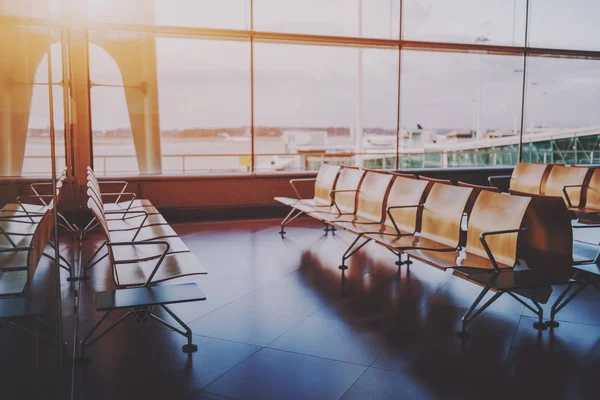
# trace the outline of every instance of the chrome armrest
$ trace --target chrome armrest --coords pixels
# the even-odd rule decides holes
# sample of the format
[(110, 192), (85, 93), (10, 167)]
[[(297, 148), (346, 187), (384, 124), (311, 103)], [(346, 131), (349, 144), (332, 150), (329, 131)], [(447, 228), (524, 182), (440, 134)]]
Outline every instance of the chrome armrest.
[(565, 185), (564, 187), (563, 185), (562, 191), (568, 204), (569, 208), (572, 208), (573, 206), (570, 198), (567, 191), (567, 188), (573, 188), (578, 187), (583, 188), (589, 186), (587, 185)]
[(301, 197), (295, 185), (296, 182), (301, 182), (316, 181), (316, 178), (302, 178), (298, 179), (291, 179), (289, 182), (296, 195), (299, 200), (301, 200)]
[(104, 212), (105, 215), (123, 214), (123, 216), (122, 220), (124, 220), (126, 214), (139, 214), (144, 215), (144, 218), (138, 227), (135, 234), (133, 238), (134, 242), (145, 223), (149, 216), (148, 212), (144, 210), (126, 210), (124, 211), (114, 211)]
[(495, 272), (500, 272), (500, 269), (486, 240), (487, 235), (488, 236), (506, 234), (514, 233), (518, 233), (522, 232), (527, 231), (527, 228), (521, 228), (517, 229), (512, 229), (508, 230), (494, 231), (482, 232), (480, 235), (480, 240), (485, 250), (488, 257), (492, 263)]
[(149, 245), (164, 244), (166, 247), (160, 257), (151, 274), (144, 285), (144, 287), (148, 287), (161, 264), (168, 253), (170, 249), (170, 245), (167, 241), (161, 240), (156, 241), (147, 241), (137, 242), (133, 241), (129, 242), (108, 242), (107, 245), (112, 247), (115, 246), (138, 245)]
[(493, 181), (498, 180), (510, 180), (511, 176), (512, 175), (497, 175), (493, 176), (489, 176), (488, 179), (487, 179), (490, 186), (496, 187), (500, 189), (500, 186), (494, 183)]
[(392, 214), (391, 215), (391, 210), (395, 209), (412, 208), (420, 208), (424, 206), (424, 205), (425, 204), (422, 203), (415, 205), (391, 206), (387, 207), (386, 212), (386, 213), (392, 222), (393, 225), (397, 232), (398, 236), (402, 236), (401, 232), (398, 227), (396, 222)]

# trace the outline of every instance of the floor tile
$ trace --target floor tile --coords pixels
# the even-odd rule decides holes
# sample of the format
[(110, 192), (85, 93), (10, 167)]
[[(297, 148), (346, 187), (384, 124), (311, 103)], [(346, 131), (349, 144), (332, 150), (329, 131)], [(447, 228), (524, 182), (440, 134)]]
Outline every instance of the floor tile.
[(367, 329), (341, 322), (317, 317), (311, 317), (302, 322), (271, 343), (268, 347), (277, 349), (359, 364), (369, 366), (383, 350), (383, 342), (378, 332), (372, 332)]
[(365, 370), (362, 366), (269, 349), (263, 349), (205, 388), (210, 392), (241, 399), (259, 399), (263, 400), (274, 399), (312, 399), (316, 400), (339, 399)]
[(418, 379), (402, 373), (373, 368), (369, 368), (354, 384), (343, 396), (341, 400), (352, 400), (375, 399), (387, 400), (404, 399), (427, 399), (432, 398), (425, 387), (420, 383)]

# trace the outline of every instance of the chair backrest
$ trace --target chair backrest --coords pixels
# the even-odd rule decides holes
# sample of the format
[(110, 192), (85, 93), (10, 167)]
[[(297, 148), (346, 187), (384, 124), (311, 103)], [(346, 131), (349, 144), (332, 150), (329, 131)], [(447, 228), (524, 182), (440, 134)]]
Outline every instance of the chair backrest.
[(453, 185), (453, 183), (452, 181), (448, 179), (444, 179), (428, 177), (421, 175), (419, 175), (418, 179), (421, 180), (428, 181), (434, 183), (441, 183), (449, 185)]
[[(403, 176), (396, 176), (394, 181), (390, 189), (387, 200), (387, 207), (398, 206), (404, 206), (417, 205), (422, 203), (426, 194), (426, 190), (430, 183), (426, 181), (408, 178)], [(419, 229), (418, 223), (421, 210), (415, 206), (410, 208), (393, 209), (389, 211), (399, 229), (403, 232), (411, 233)], [(386, 218), (385, 224), (393, 227), (393, 223), (390, 218)]]
[(110, 235), (107, 221), (105, 216), (104, 211), (98, 202), (96, 198), (94, 198), (89, 187), (87, 191), (88, 196), (87, 207), (89, 211), (93, 214), (100, 226), (105, 236), (106, 240), (110, 241)]
[(87, 186), (88, 190), (87, 191), (87, 195), (94, 198), (98, 204), (100, 208), (104, 211), (105, 210), (103, 201), (102, 200), (102, 196), (100, 192), (91, 180), (88, 179)]
[(493, 186), (486, 186), (473, 184), (465, 182), (459, 181), (457, 186), (469, 188), (473, 189), (466, 206), (466, 213), (469, 215), (481, 191), (489, 191), (497, 193), (500, 193), (500, 188)]
[(339, 166), (327, 164), (323, 163), (317, 175), (315, 185), (314, 197), (326, 203), (331, 204), (330, 191), (335, 188), (340, 168)]
[(441, 183), (435, 183), (429, 192), (423, 208), (421, 231), (421, 236), (433, 240), (451, 247), (458, 247), (460, 241), (461, 227), (461, 223), (469, 197), (473, 189), (462, 187), (449, 185)]
[[(361, 183), (365, 173), (364, 170), (352, 167), (342, 167), (336, 185), (335, 190), (355, 190), (359, 189)], [(337, 192), (334, 194), (335, 202), (342, 213), (354, 213), (356, 205), (357, 191), (355, 192)]]
[[(591, 172), (591, 169), (587, 167), (579, 167), (573, 166), (569, 167), (562, 165), (554, 165), (550, 171), (542, 194), (546, 196), (551, 196), (564, 198), (563, 188), (567, 185), (583, 185)], [(567, 192), (570, 200), (573, 207), (578, 207), (582, 202), (582, 188), (567, 188)]]
[(394, 176), (385, 172), (367, 171), (361, 184), (358, 194), (357, 215), (371, 220), (381, 222), (385, 214), (385, 204), (389, 189)]
[(50, 240), (50, 238), (54, 228), (54, 214), (55, 210), (52, 200), (47, 207), (44, 214), (41, 218), (33, 234), (27, 256), (27, 285), (30, 283), (34, 276), (44, 251)]
[(539, 195), (543, 193), (543, 187), (552, 167), (552, 164), (528, 163), (517, 163), (510, 178), (510, 190), (522, 193)]
[(400, 172), (392, 172), (393, 175), (396, 176), (407, 178), (416, 179), (418, 179), (416, 174)]
[(593, 209), (600, 209), (600, 168), (594, 169), (594, 171), (589, 182), (586, 192), (585, 207)]
[[(531, 200), (528, 196), (512, 196), (481, 189), (470, 214), (468, 225), (466, 251), (482, 257), (489, 258), (479, 236), (484, 232), (519, 229), (522, 227), (524, 217)], [(512, 267), (516, 263), (517, 255), (518, 232), (509, 234), (491, 235), (487, 236), (485, 240), (497, 262)]]

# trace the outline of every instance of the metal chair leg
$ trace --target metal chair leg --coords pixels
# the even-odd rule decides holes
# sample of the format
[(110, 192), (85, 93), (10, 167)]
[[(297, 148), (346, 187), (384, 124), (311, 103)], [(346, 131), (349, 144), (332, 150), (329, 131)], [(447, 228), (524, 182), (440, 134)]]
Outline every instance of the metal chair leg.
[(570, 282), (567, 286), (556, 301), (551, 308), (551, 317), (549, 321), (545, 321), (548, 327), (555, 328), (561, 324), (555, 320), (556, 314), (561, 310), (576, 297), (584, 290), (588, 283), (583, 282), (579, 283), (580, 286), (569, 296), (563, 302), (563, 300), (567, 294), (577, 282)]
[(541, 331), (546, 330), (548, 327), (543, 320), (543, 309), (537, 301), (532, 300), (533, 304), (535, 305), (536, 309), (534, 308), (512, 292), (508, 291), (507, 293), (523, 305), (528, 309), (537, 315), (538, 321), (533, 323), (534, 329)]
[(401, 253), (397, 253), (398, 257), (398, 261), (395, 262), (395, 266), (396, 264), (399, 268), (400, 267), (404, 265), (410, 266), (414, 262), (410, 259), (410, 255), (406, 254), (406, 258), (403, 262), (402, 258), (402, 254), (404, 253), (399, 252)]
[(107, 311), (82, 340), (80, 341), (78, 362), (88, 362), (89, 358), (86, 355), (86, 349), (108, 333), (124, 320), (124, 318), (128, 316), (129, 312), (124, 315), (97, 336), (91, 340), (90, 339), (94, 333), (106, 319), (110, 314), (112, 310)]
[(457, 336), (461, 339), (467, 339), (471, 336), (466, 330), (467, 326), (479, 315), (501, 296), (505, 292), (499, 292), (495, 293), (493, 297), (489, 300), (482, 306), (471, 316), (471, 315), (475, 310), (478, 304), (480, 303), (491, 288), (490, 286), (486, 286), (480, 293), (474, 301), (468, 310), (464, 315), (461, 321), (461, 331), (457, 332)]
[[(298, 210), (294, 208), (292, 208), (288, 214), (286, 216), (281, 223), (281, 228), (279, 233), (283, 236), (286, 232), (285, 233), (284, 227), (288, 225), (294, 220), (304, 213), (302, 210)], [(293, 213), (297, 212), (295, 215)]]
[(169, 324), (159, 319), (162, 322), (168, 326), (175, 331), (181, 334), (187, 338), (188, 343), (182, 346), (182, 351), (189, 354), (197, 351), (198, 349), (197, 345), (192, 343), (192, 330), (173, 312), (165, 305), (160, 306), (173, 318), (186, 330), (183, 332)]
[(367, 239), (361, 244), (353, 250), (353, 249), (356, 244), (363, 236), (363, 234), (359, 234), (356, 238), (348, 248), (342, 257), (342, 263), (339, 267), (340, 270), (344, 271), (348, 269), (348, 268), (345, 263), (351, 257), (363, 247), (368, 243), (372, 240), (371, 239)]

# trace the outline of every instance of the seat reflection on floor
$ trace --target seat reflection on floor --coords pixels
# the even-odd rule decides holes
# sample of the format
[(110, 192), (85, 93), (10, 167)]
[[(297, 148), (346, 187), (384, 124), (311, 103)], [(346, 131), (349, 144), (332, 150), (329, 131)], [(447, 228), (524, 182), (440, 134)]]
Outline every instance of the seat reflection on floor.
[[(75, 397), (88, 399), (125, 398), (255, 399), (476, 398), (597, 398), (599, 386), (600, 335), (599, 294), (588, 290), (559, 314), (560, 327), (539, 332), (531, 328), (533, 316), (512, 298), (500, 299), (470, 327), (472, 338), (462, 341), (455, 336), (466, 308), (480, 290), (470, 283), (420, 263), (398, 269), (395, 256), (379, 246), (366, 246), (350, 260), (344, 276), (338, 268), (340, 257), (354, 237), (343, 232), (324, 234), (321, 224), (300, 218), (282, 239), (279, 234), (279, 220), (264, 220), (175, 224), (171, 225), (210, 273), (205, 276), (183, 278), (180, 282), (198, 282), (207, 294), (206, 302), (175, 305), (174, 309), (193, 330), (199, 352), (188, 355), (179, 350), (185, 339), (164, 329), (157, 324), (143, 327), (123, 326), (110, 333), (90, 351), (91, 364), (75, 366)], [(109, 264), (101, 262), (91, 270), (91, 280), (81, 283), (78, 320), (80, 332), (85, 332), (98, 320), (93, 305), (93, 292), (110, 288)], [(85, 242), (84, 254), (92, 254), (96, 240), (92, 234)]]

